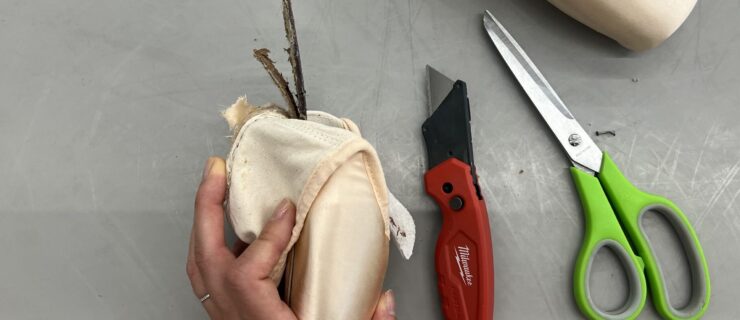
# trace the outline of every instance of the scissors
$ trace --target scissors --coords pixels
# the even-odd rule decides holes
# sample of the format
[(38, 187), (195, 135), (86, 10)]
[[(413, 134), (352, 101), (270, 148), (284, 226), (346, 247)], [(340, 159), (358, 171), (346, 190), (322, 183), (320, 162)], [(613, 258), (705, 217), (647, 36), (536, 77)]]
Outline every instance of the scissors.
[[(607, 153), (601, 151), (579, 124), (544, 77), (515, 40), (490, 12), (486, 10), (483, 20), (485, 29), (502, 57), (567, 154), (573, 165), (570, 170), (584, 210), (585, 220), (585, 232), (574, 270), (574, 297), (581, 312), (590, 319), (635, 319), (644, 307), (649, 287), (655, 308), (664, 319), (699, 319), (708, 307), (710, 295), (710, 279), (706, 260), (698, 238), (688, 219), (676, 205), (666, 198), (646, 193), (633, 186), (623, 175)], [(691, 272), (692, 293), (688, 303), (680, 308), (673, 307), (670, 301), (665, 278), (653, 247), (645, 233), (641, 222), (644, 213), (649, 211), (658, 212), (669, 221), (678, 237), (686, 254)], [(619, 259), (626, 272), (629, 286), (629, 294), (625, 304), (615, 310), (601, 310), (594, 304), (588, 284), (592, 264), (597, 252), (608, 247)]]

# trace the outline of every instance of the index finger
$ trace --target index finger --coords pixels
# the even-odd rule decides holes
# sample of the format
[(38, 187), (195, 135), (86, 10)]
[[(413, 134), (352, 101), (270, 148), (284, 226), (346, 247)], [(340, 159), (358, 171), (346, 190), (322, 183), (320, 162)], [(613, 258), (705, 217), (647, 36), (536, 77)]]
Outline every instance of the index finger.
[(216, 157), (209, 158), (204, 171), (203, 179), (196, 194), (194, 220), (193, 230), (194, 234), (194, 252), (197, 260), (201, 260), (210, 256), (222, 250), (227, 249), (224, 236), (224, 213), (223, 204), (225, 199), (226, 189), (226, 179), (225, 164), (223, 159)]

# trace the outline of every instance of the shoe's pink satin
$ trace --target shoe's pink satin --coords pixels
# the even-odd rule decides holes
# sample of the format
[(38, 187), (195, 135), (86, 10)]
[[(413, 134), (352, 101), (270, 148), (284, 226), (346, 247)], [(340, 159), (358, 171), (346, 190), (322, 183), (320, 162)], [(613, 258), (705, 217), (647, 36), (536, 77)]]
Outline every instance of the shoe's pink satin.
[(368, 176), (363, 154), (356, 154), (339, 168), (326, 183), (310, 208), (301, 234), (288, 259), (286, 270), (286, 297), (290, 306), (300, 319), (330, 319), (345, 320), (371, 318), (380, 295), (388, 257), (388, 242), (384, 234), (385, 226), (375, 192)]

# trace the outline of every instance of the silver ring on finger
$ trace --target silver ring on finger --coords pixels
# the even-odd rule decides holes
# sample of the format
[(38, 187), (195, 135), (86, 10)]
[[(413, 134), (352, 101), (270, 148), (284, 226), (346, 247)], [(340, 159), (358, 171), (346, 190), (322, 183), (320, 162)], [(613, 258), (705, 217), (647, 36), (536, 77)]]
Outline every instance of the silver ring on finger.
[(210, 293), (206, 293), (205, 295), (199, 298), (200, 302), (203, 303), (207, 300), (211, 298), (211, 297)]

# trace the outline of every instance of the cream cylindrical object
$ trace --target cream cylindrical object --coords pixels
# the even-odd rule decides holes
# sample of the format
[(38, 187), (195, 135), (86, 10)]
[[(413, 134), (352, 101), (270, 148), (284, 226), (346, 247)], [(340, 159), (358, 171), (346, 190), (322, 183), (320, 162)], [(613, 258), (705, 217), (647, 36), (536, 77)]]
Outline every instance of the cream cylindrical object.
[(695, 6), (697, 0), (622, 0), (618, 1), (608, 0), (547, 0), (564, 12), (582, 23), (603, 34), (615, 40), (623, 46), (634, 51), (643, 51), (658, 46), (675, 32), (684, 22)]

